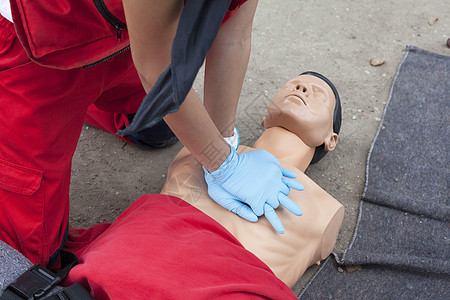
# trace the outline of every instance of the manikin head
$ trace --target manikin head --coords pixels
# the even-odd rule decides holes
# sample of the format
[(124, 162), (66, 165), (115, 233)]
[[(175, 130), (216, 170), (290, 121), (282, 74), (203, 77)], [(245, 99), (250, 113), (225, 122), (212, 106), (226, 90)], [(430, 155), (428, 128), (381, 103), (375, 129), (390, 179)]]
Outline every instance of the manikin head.
[(333, 84), (327, 78), (320, 74), (313, 72), (305, 72), (287, 82), (283, 87), (273, 98), (269, 105), (268, 111), (262, 123), (265, 128), (276, 126), (282, 127), (294, 133), (308, 146), (316, 149), (311, 163), (316, 163), (329, 151), (334, 149), (338, 140), (338, 135), (341, 124), (341, 108), (340, 99), (337, 91)]

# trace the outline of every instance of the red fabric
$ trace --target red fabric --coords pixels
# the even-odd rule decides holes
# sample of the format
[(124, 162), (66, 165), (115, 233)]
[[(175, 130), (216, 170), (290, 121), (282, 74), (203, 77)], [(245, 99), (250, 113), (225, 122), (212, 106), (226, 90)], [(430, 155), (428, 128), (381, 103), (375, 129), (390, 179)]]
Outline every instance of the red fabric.
[[(228, 231), (215, 221), (179, 198), (161, 195), (146, 195), (137, 200), (111, 224), (108, 228), (86, 247), (82, 249), (70, 239), (67, 244), (66, 248), (78, 254), (80, 263), (72, 269), (65, 284), (80, 282), (87, 288), (96, 299), (273, 299), (297, 299), (289, 287), (279, 280), (265, 264), (241, 245)], [(98, 235), (98, 228), (94, 228), (94, 235)]]
[(69, 203), (69, 188), (72, 157), (78, 140), (88, 107), (94, 102), (102, 109), (118, 116), (136, 112), (145, 94), (131, 59), (130, 52), (125, 53), (107, 62), (86, 70), (80, 68), (66, 71), (42, 67), (30, 61), (20, 45), (15, 33), (13, 24), (0, 16), (0, 216), (0, 239), (14, 247), (35, 263), (46, 265), (49, 257), (60, 245), (68, 221)]
[[(78, 68), (98, 61), (124, 48), (129, 45), (129, 38), (126, 25), (120, 32), (120, 40), (118, 40), (118, 30), (108, 23), (91, 1), (51, 1), (43, 4), (39, 1), (29, 0), (9, 0), (17, 34), (28, 56), (36, 63), (53, 68), (64, 69)], [(107, 8), (116, 18), (125, 24), (125, 17), (121, 0), (103, 0)], [(222, 24), (229, 20), (246, 0), (232, 0)], [(44, 27), (52, 30), (43, 30)]]
[[(87, 116), (86, 114), (85, 122), (93, 126), (111, 133), (115, 134), (119, 130), (124, 128), (129, 125), (129, 121), (127, 115), (119, 113), (109, 112), (98, 109), (95, 105), (91, 105), (88, 109)], [(115, 135), (125, 141), (132, 143), (127, 136), (121, 136)]]
[(229, 7), (228, 11), (226, 13), (222, 22), (222, 25), (228, 21), (237, 11), (240, 7), (242, 5), (246, 2), (248, 1), (246, 0), (232, 0)]
[[(130, 42), (126, 26), (120, 33), (121, 38), (118, 42), (117, 31), (101, 14), (92, 1), (88, 0), (74, 1), (45, 1), (23, 0), (9, 0), (17, 34), (28, 56), (37, 63), (47, 66), (60, 69), (70, 69), (84, 66), (98, 61), (128, 46)], [(125, 22), (122, 0), (103, 0), (109, 11), (122, 22)]]

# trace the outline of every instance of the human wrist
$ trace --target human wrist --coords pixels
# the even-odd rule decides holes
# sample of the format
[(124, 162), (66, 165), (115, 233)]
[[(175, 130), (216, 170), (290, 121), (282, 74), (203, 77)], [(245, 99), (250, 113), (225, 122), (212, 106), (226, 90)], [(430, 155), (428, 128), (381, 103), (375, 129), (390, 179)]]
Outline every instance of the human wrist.
[(221, 166), (222, 166), (225, 161), (230, 155), (230, 147), (228, 143), (218, 134), (217, 137), (212, 141), (198, 153), (198, 159), (202, 166), (209, 172), (213, 172), (217, 170)]
[(234, 169), (237, 163), (238, 155), (235, 149), (230, 145), (228, 145), (230, 152), (226, 159), (223, 162), (218, 168), (212, 171), (208, 171), (205, 167), (203, 167), (206, 173), (207, 171), (209, 175), (210, 175), (216, 180), (220, 182), (224, 182), (230, 175), (230, 170)]

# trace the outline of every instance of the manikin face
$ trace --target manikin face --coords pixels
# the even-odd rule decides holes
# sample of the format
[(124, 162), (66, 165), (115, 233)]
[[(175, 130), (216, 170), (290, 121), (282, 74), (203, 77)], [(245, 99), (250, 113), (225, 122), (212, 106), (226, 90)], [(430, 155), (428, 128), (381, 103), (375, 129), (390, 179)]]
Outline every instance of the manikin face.
[(325, 150), (331, 151), (337, 141), (337, 134), (333, 133), (333, 113), (335, 105), (335, 97), (333, 91), (325, 81), (313, 75), (300, 75), (288, 81), (284, 86), (273, 98), (270, 104), (266, 115), (262, 123), (265, 128), (276, 126), (282, 127), (296, 134), (304, 143), (310, 147), (316, 147), (325, 143)]

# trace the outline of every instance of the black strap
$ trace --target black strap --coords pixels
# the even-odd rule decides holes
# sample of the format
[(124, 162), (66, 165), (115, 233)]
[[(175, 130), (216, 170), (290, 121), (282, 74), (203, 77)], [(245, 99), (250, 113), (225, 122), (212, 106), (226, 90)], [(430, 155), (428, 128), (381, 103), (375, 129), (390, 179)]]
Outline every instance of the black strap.
[(65, 288), (57, 293), (47, 297), (42, 300), (95, 300), (86, 290), (80, 283), (76, 283), (66, 288)]
[[(17, 300), (28, 299), (32, 300), (36, 299), (48, 299), (43, 297), (46, 295), (67, 276), (73, 266), (74, 266), (78, 263), (78, 259), (73, 253), (63, 250), (60, 251), (61, 259), (61, 269), (57, 274), (38, 264), (33, 266), (24, 273), (13, 283), (9, 285), (0, 297), (0, 300)], [(63, 290), (58, 294), (62, 293), (59, 298), (50, 298), (53, 299), (93, 299), (92, 297), (88, 298), (67, 298), (67, 295), (79, 293), (80, 287), (83, 289), (82, 285), (69, 290), (72, 286)]]
[(40, 265), (36, 264), (24, 273), (13, 283), (9, 285), (0, 298), (2, 300), (25, 299), (41, 299), (55, 286), (62, 280), (59, 276)]

